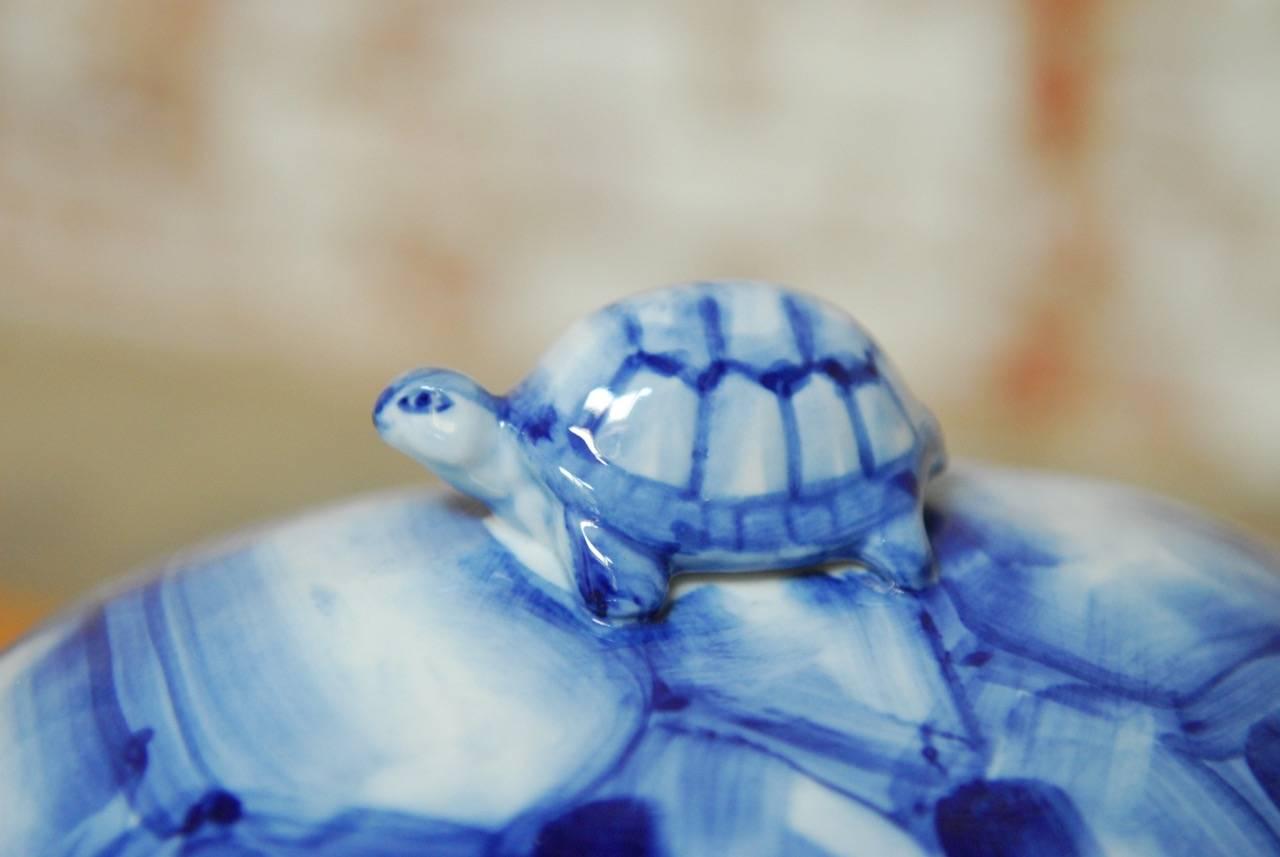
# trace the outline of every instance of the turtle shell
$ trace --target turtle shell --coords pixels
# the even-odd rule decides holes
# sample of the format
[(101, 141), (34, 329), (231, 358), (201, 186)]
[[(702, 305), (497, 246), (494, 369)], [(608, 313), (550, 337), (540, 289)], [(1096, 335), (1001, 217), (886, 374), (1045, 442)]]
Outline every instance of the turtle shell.
[(636, 484), (659, 486), (675, 499), (732, 501), (775, 496), (797, 500), (894, 470), (916, 472), (941, 466), (942, 449), (935, 420), (910, 394), (877, 345), (851, 317), (828, 303), (774, 286), (750, 283), (716, 283), (677, 287), (643, 294), (607, 307), (577, 324), (544, 358), (537, 370), (509, 398), (512, 414), (552, 478), (577, 477), (594, 486), (591, 471), (604, 467)]

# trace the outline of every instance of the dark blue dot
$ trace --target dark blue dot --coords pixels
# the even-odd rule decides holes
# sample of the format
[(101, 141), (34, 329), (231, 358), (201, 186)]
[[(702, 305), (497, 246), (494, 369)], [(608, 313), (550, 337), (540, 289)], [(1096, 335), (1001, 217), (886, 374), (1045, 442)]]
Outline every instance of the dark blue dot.
[(216, 824), (225, 826), (236, 823), (242, 816), (242, 806), (238, 797), (226, 791), (219, 790), (212, 793), (209, 797), (209, 804), (207, 816), (210, 821)]
[(126, 742), (121, 752), (121, 759), (127, 769), (138, 776), (144, 773), (147, 767), (149, 758), (147, 746), (154, 736), (154, 730), (150, 728), (143, 728), (133, 733)]
[(655, 710), (670, 711), (681, 710), (688, 707), (690, 701), (688, 697), (674, 692), (665, 682), (659, 680), (654, 683), (652, 698), (652, 705)]
[(1099, 849), (1069, 796), (1057, 786), (1033, 779), (978, 780), (962, 785), (938, 802), (935, 808), (935, 829), (944, 852), (949, 857), (1024, 857), (1028, 855), (1053, 855), (1057, 857), (1081, 857), (1098, 854)]
[(983, 650), (977, 650), (965, 656), (961, 662), (964, 666), (980, 667), (989, 662), (994, 653)]
[(402, 396), (397, 400), (396, 404), (399, 409), (407, 413), (413, 413), (418, 412), (422, 409), (421, 394), (407, 394)]
[(550, 406), (546, 406), (533, 415), (524, 423), (523, 432), (527, 439), (534, 443), (550, 440), (557, 421), (557, 414), (554, 408)]
[(624, 797), (597, 801), (576, 807), (544, 825), (539, 833), (533, 857), (643, 857), (651, 857), (655, 852), (653, 813), (644, 802)]
[(446, 411), (453, 406), (453, 400), (441, 390), (421, 389), (414, 392), (407, 393), (397, 400), (397, 406), (402, 410), (409, 413), (434, 413)]
[(230, 792), (223, 789), (213, 789), (208, 792), (189, 808), (179, 832), (185, 835), (194, 834), (208, 823), (220, 826), (229, 826), (239, 821), (243, 814), (243, 808), (240, 799)]

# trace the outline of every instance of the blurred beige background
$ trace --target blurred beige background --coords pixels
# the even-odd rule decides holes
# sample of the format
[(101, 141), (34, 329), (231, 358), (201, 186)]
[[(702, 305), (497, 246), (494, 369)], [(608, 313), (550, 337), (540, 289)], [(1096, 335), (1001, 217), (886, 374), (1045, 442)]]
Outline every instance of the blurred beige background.
[(427, 478), (376, 440), (366, 414), (383, 381), (411, 364), (448, 363), (499, 389), (518, 379), (569, 320), (628, 292), (691, 278), (744, 277), (784, 281), (842, 303), (874, 332), (944, 423), (954, 453), (1130, 480), (1199, 504), (1276, 540), (1280, 525), (1280, 5), (1263, 2), (1032, 0), (1000, 2), (600, 3), (70, 2), (0, 3), (0, 642), (87, 588), (197, 539), (353, 493)]

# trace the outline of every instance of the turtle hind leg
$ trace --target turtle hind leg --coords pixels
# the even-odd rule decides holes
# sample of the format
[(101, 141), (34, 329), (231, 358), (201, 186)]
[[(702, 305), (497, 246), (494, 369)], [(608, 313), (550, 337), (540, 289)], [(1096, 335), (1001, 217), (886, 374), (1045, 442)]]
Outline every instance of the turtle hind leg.
[(670, 569), (665, 557), (648, 551), (598, 521), (570, 516), (567, 520), (574, 576), (580, 594), (587, 608), (596, 616), (609, 622), (646, 619), (656, 614), (666, 601)]
[(863, 539), (852, 553), (852, 559), (865, 566), (894, 587), (910, 590), (923, 590), (933, 583), (935, 576), (933, 554), (921, 513), (916, 509), (909, 514), (902, 515), (883, 524)]

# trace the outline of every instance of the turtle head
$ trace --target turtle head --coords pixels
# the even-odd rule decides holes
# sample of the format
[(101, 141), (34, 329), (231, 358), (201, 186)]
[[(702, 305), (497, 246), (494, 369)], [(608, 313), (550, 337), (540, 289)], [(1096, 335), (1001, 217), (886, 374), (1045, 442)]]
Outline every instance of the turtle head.
[(379, 396), (373, 411), (373, 424), (387, 443), (423, 464), (459, 490), (483, 500), (490, 500), (495, 488), (485, 476), (503, 441), (503, 430), (497, 415), (499, 400), (475, 382), (459, 373), (443, 369), (417, 369), (398, 377)]

